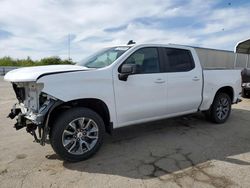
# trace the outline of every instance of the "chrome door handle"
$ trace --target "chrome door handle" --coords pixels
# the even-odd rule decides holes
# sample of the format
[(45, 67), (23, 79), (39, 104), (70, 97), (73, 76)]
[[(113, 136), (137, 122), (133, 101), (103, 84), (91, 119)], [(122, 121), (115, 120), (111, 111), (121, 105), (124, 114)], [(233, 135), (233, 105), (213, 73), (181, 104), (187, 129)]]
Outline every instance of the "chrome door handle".
[(156, 83), (165, 83), (165, 80), (164, 80), (160, 78), (154, 81)]
[(201, 79), (195, 76), (192, 80), (195, 81), (199, 81)]

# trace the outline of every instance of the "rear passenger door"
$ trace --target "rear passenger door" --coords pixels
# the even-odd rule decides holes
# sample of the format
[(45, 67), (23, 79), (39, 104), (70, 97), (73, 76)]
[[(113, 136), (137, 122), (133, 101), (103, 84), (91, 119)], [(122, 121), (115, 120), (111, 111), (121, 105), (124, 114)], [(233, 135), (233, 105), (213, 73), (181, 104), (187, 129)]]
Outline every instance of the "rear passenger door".
[(165, 58), (165, 69), (167, 73), (167, 81), (168, 79), (167, 88), (167, 110), (169, 115), (179, 114), (183, 113), (183, 114), (197, 111), (198, 108), (202, 99), (201, 94), (202, 96), (202, 71), (200, 66), (195, 66), (195, 63), (193, 59), (192, 54), (189, 50), (185, 49), (169, 48), (162, 48)]

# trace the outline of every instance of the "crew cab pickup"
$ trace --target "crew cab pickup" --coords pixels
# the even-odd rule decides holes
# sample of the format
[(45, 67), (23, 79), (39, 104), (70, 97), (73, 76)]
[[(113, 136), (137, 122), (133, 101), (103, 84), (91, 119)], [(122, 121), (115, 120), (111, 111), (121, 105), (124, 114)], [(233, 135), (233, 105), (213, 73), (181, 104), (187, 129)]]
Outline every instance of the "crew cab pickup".
[(113, 129), (120, 127), (199, 112), (203, 112), (208, 119), (215, 123), (224, 123), (229, 117), (231, 110), (231, 104), (239, 102), (241, 93), (241, 70), (206, 69), (201, 66), (202, 57), (199, 57), (194, 47), (178, 45), (163, 45), (141, 44), (139, 45), (129, 45), (106, 48), (75, 65), (57, 65), (22, 68), (14, 70), (6, 74), (4, 79), (12, 83), (18, 102), (11, 111), (9, 117), (13, 119), (17, 116), (16, 130), (26, 126), (26, 130), (34, 136), (36, 141), (43, 145), (49, 141), (55, 152), (65, 160), (72, 161), (80, 161), (88, 158), (98, 151), (102, 143), (105, 132), (111, 133)]

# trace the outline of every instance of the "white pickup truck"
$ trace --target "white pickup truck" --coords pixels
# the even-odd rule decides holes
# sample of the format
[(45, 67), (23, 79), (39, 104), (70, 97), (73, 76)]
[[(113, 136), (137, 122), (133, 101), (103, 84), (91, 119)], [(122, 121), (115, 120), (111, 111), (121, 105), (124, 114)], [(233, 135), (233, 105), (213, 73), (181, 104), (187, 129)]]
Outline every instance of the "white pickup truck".
[(231, 110), (231, 104), (239, 102), (241, 90), (241, 77), (240, 70), (206, 70), (200, 65), (202, 60), (198, 55), (194, 47), (175, 45), (160, 45), (142, 44), (111, 47), (100, 51), (81, 62), (75, 65), (57, 65), (23, 68), (17, 69), (7, 73), (4, 79), (12, 83), (18, 102), (14, 106), (9, 115), (12, 119), (17, 116), (16, 130), (26, 126), (26, 130), (34, 136), (36, 141), (43, 145), (49, 140), (55, 152), (65, 160), (72, 161), (78, 161), (86, 159), (93, 155), (101, 146), (105, 132), (111, 133), (113, 129), (120, 127), (193, 113), (202, 112), (214, 123), (224, 123), (229, 117)]

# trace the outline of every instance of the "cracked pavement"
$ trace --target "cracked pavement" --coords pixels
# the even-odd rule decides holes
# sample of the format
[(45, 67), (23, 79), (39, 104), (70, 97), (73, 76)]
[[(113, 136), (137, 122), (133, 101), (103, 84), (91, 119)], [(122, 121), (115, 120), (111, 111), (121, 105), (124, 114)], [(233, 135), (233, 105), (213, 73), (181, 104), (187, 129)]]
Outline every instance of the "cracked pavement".
[(2, 77), (0, 77), (0, 124), (1, 128), (0, 135), (0, 188), (17, 187), (54, 187), (98, 187), (102, 188), (107, 187), (206, 187), (222, 188), (235, 187), (250, 187), (250, 99), (244, 99), (241, 103), (234, 105), (230, 119), (224, 125), (217, 125), (206, 121), (202, 114), (197, 114), (138, 125), (119, 129), (115, 131), (113, 136), (106, 135), (104, 144), (98, 153), (90, 159), (82, 162), (74, 163), (63, 162), (53, 151), (49, 144), (43, 147), (38, 144), (33, 142), (33, 138), (23, 130), (17, 131), (12, 128), (15, 121), (5, 117), (16, 100), (10, 84), (2, 81)]

